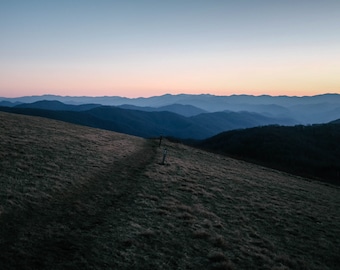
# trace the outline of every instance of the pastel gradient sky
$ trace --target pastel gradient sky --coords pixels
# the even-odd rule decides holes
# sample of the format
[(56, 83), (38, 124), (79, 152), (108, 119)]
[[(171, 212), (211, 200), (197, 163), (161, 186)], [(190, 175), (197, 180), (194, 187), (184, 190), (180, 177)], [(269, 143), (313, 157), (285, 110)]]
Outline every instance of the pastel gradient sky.
[(327, 93), (340, 93), (340, 0), (167, 0), (112, 1), (106, 0), (43, 0), (0, 0), (0, 97), (49, 94), (80, 96), (106, 96), (145, 97), (157, 95), (185, 93), (190, 94), (208, 93), (218, 95), (244, 94), (295, 95), (299, 96)]

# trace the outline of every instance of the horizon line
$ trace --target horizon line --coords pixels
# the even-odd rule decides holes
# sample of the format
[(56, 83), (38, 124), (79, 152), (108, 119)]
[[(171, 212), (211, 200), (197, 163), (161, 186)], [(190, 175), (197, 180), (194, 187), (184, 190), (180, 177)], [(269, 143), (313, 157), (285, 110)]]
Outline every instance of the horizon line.
[(86, 95), (62, 95), (47, 93), (48, 94), (34, 95), (27, 95), (11, 97), (5, 96), (0, 96), (0, 98), (5, 99), (13, 99), (29, 97), (35, 97), (52, 96), (68, 98), (115, 98), (113, 97), (128, 99), (140, 99), (144, 98), (146, 99), (156, 97), (160, 97), (169, 95), (170, 96), (179, 96), (183, 95), (192, 96), (212, 96), (221, 97), (242, 96), (246, 96), (261, 97), (265, 96), (272, 97), (310, 97), (326, 95), (340, 95), (340, 93), (332, 92), (324, 92), (326, 93), (322, 93), (310, 95), (287, 95), (281, 94), (283, 95), (258, 94), (260, 95), (250, 94), (237, 94), (223, 95), (219, 95), (207, 93), (193, 94), (183, 93), (175, 94), (167, 93), (159, 95), (146, 96), (130, 97), (115, 95), (110, 96), (108, 95), (100, 95), (96, 96)]

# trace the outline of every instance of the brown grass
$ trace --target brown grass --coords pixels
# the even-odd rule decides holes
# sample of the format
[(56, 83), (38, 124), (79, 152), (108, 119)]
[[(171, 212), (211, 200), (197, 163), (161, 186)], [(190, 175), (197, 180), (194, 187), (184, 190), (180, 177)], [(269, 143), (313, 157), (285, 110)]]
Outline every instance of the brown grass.
[(202, 151), (163, 140), (168, 150), (166, 164), (161, 166), (163, 148), (158, 148), (158, 142), (110, 132), (82, 127), (44, 119), (0, 113), (0, 185), (0, 269), (340, 269), (340, 197), (339, 188)]

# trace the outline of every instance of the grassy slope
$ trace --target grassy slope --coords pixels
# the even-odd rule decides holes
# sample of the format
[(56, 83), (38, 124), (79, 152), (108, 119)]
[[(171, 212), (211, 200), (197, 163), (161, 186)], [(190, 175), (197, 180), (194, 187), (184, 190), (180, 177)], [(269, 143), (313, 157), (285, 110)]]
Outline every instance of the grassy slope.
[(339, 188), (296, 177), (276, 171), (165, 141), (168, 152), (166, 165), (160, 165), (162, 150), (157, 147), (157, 142), (105, 131), (93, 129), (40, 118), (0, 113), (0, 269), (245, 269), (338, 269), (340, 265), (340, 192)]

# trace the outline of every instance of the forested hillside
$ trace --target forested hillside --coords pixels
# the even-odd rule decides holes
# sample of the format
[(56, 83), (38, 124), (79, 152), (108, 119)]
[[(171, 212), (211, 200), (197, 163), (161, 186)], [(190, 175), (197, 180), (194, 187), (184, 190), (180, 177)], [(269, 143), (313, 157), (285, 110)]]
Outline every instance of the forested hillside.
[(274, 126), (268, 126), (225, 132), (201, 142), (196, 145), (208, 150), (239, 158), (292, 173), (304, 176), (311, 177), (335, 184), (340, 184), (340, 125), (334, 124), (324, 124), (326, 125), (296, 126), (292, 127)]

